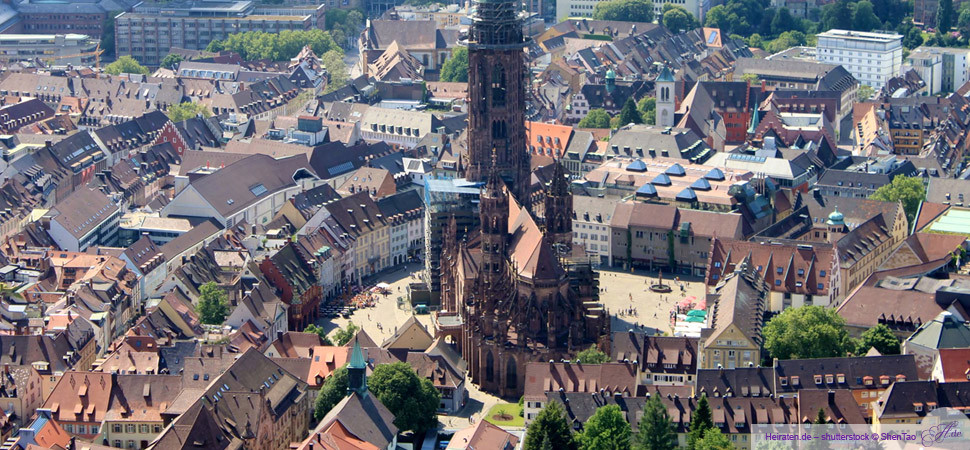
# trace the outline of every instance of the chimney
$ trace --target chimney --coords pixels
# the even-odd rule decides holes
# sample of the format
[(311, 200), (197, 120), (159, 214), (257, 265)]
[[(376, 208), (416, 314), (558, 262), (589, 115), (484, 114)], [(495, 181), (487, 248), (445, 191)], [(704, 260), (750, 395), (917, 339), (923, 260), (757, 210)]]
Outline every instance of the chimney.
[(834, 405), (835, 403), (835, 391), (833, 390), (829, 390), (828, 393), (828, 402), (830, 405)]

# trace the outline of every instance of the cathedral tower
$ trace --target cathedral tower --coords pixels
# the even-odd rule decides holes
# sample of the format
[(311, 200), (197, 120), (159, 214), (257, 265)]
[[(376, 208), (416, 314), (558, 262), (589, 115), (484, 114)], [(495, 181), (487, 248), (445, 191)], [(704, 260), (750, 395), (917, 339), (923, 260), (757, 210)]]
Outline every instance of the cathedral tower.
[(521, 203), (527, 204), (530, 181), (530, 159), (527, 149), (525, 123), (525, 93), (526, 71), (523, 51), (525, 44), (521, 23), (518, 17), (518, 2), (507, 0), (480, 0), (469, 34), (469, 97), (468, 162), (465, 173), (466, 178), (473, 181), (484, 181), (490, 169), (492, 151), (496, 151), (498, 172)]

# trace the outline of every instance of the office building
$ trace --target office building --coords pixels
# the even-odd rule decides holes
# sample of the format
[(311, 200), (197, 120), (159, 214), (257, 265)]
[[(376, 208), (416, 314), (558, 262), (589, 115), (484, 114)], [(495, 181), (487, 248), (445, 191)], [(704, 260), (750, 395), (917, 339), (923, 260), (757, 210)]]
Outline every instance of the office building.
[(918, 47), (911, 52), (906, 61), (919, 74), (921, 79), (926, 83), (928, 95), (953, 92), (968, 81), (968, 55), (970, 55), (970, 49), (956, 48), (924, 47)]
[(194, 50), (205, 49), (211, 41), (224, 39), (231, 34), (255, 31), (274, 33), (286, 30), (305, 30), (324, 27), (324, 6), (289, 9), (285, 8), (257, 8), (253, 1), (225, 1), (201, 2), (142, 4), (135, 8), (133, 12), (120, 14), (115, 21), (115, 39), (117, 56), (130, 55), (143, 64), (156, 67), (172, 47)]
[(21, 61), (32, 61), (38, 59), (51, 62), (55, 65), (94, 65), (97, 58), (98, 40), (83, 34), (1, 34), (0, 39), (0, 62), (6, 63)]
[[(607, 0), (556, 0), (555, 5), (555, 19), (558, 21), (567, 18), (582, 18), (580, 17), (592, 18), (596, 4)], [(663, 6), (668, 3), (683, 7), (702, 23), (704, 22), (704, 17), (706, 13), (712, 6), (711, 0), (658, 0), (653, 2), (654, 15), (658, 18), (661, 17)]]
[(841, 65), (863, 84), (878, 90), (892, 77), (899, 75), (902, 62), (902, 35), (894, 33), (861, 32), (845, 30), (834, 29), (818, 34), (816, 55), (818, 62)]

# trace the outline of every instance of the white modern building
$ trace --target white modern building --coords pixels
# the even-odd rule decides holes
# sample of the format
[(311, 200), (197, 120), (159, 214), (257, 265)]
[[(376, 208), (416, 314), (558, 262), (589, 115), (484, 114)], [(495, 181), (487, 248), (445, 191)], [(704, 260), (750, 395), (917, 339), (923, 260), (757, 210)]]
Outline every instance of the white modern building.
[(960, 48), (918, 47), (912, 51), (906, 60), (907, 64), (913, 67), (927, 85), (927, 95), (953, 92), (968, 81), (968, 55), (970, 55), (970, 49)]
[[(576, 18), (583, 17), (592, 18), (596, 4), (607, 0), (556, 0), (556, 19), (560, 21), (566, 18)], [(703, 24), (705, 14), (712, 6), (711, 0), (655, 0), (653, 4), (655, 17), (659, 18), (664, 4), (669, 3), (683, 7)]]
[(50, 62), (55, 65), (94, 65), (98, 56), (98, 40), (83, 34), (2, 34), (0, 38), (0, 62), (32, 61), (38, 59)]
[(817, 35), (816, 56), (819, 62), (841, 65), (863, 84), (878, 90), (892, 77), (899, 75), (902, 62), (902, 35), (894, 33), (861, 32), (855, 31), (833, 29)]

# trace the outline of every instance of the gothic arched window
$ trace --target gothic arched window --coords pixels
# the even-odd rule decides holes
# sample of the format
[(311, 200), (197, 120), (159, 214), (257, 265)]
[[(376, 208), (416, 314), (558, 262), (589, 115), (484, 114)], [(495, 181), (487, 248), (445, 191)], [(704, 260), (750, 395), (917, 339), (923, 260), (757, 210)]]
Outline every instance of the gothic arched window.
[(494, 378), (494, 359), (492, 353), (488, 353), (486, 357), (485, 375), (486, 381), (491, 382)]
[(515, 360), (510, 358), (507, 362), (506, 369), (506, 387), (510, 389), (516, 389), (517, 385), (517, 369), (516, 365)]
[(492, 105), (496, 107), (505, 107), (506, 91), (506, 79), (504, 69), (500, 64), (493, 67), (491, 82), (492, 94)]

